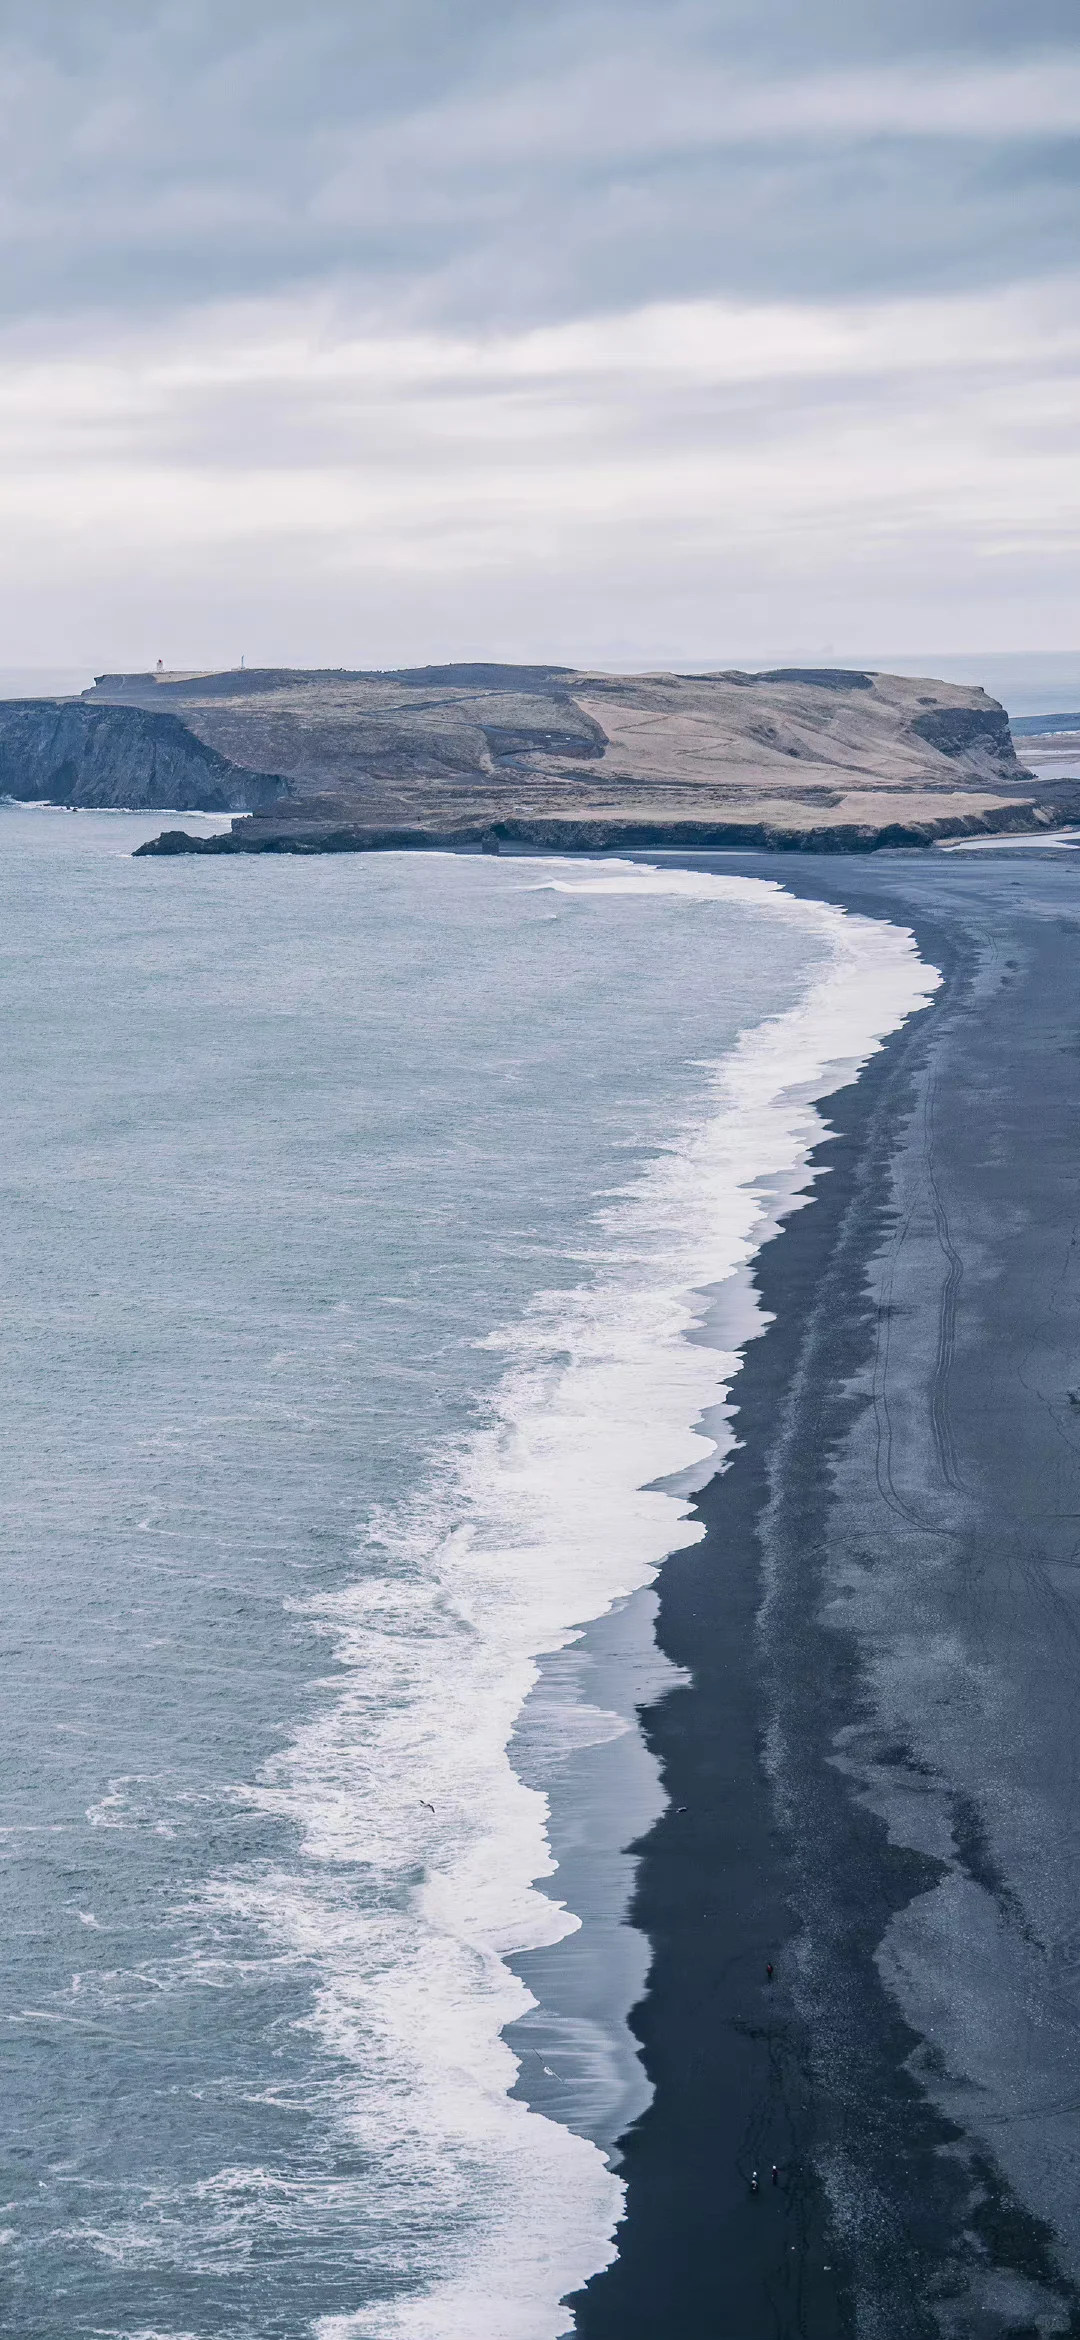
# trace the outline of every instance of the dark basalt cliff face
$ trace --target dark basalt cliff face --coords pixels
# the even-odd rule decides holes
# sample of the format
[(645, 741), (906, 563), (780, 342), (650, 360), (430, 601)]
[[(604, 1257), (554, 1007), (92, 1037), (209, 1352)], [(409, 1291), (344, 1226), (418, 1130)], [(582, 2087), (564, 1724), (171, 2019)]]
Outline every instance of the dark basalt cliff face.
[[(81, 701), (0, 704), (0, 792), (26, 801), (251, 813), (230, 839), (205, 841), (214, 852), (365, 850), (377, 845), (522, 843), (568, 850), (698, 842), (865, 847), (1033, 823), (1048, 798), (1018, 763), (1004, 710), (977, 688), (829, 668), (624, 677), (558, 668), (474, 664), (383, 673), (267, 669), (224, 674), (103, 675)], [(173, 832), (160, 851), (183, 850)]]
[(923, 712), (913, 718), (911, 728), (915, 736), (923, 740), (949, 758), (959, 758), (972, 749), (995, 752), (1003, 758), (1015, 758), (1009, 721), (1005, 711), (990, 704), (987, 708), (947, 707)]
[(0, 795), (17, 800), (103, 808), (247, 811), (270, 803), (285, 792), (285, 783), (270, 774), (245, 770), (199, 739), (176, 714), (87, 705), (85, 701), (30, 701), (0, 702)]

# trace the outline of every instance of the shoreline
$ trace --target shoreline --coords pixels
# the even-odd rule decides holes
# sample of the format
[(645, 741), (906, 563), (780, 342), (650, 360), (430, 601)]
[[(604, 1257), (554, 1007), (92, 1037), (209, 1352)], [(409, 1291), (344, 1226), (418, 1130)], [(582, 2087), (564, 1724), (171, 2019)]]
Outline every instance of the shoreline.
[[(632, 2022), (656, 2096), (621, 2144), (628, 2198), (615, 2261), (571, 2302), (582, 2340), (829, 2340), (1080, 2331), (1079, 2240), (1059, 2184), (1023, 2141), (1021, 2016), (1010, 2044), (1012, 2104), (986, 2105), (993, 2078), (978, 2062), (979, 2023), (1008, 2023), (1002, 1991), (1018, 1987), (1003, 1958), (952, 1964), (992, 1917), (1021, 1941), (1027, 1989), (1061, 1990), (1044, 1933), (1039, 1985), (1029, 1881), (1009, 1835), (1009, 1777), (1053, 1845), (1054, 1757), (1037, 1783), (1025, 1748), (1032, 1709), (1015, 1704), (998, 1808), (978, 1794), (979, 1702), (965, 1705), (946, 1627), (969, 1634), (983, 1668), (1010, 1682), (1013, 1648), (1001, 1614), (988, 1658), (985, 1602), (963, 1612), (964, 1589), (993, 1529), (986, 1480), (993, 1468), (984, 1344), (987, 1276), (1023, 1278), (1023, 1183), (986, 1166), (996, 1121), (977, 1122), (980, 1100), (1030, 1091), (1017, 1109), (1036, 1126), (1058, 1091), (1075, 1110), (1079, 1081), (1045, 1022), (1048, 980), (1057, 1014), (1080, 1011), (1074, 964), (1080, 909), (1064, 854), (1023, 856), (891, 857), (874, 865), (783, 868), (790, 890), (907, 926), (947, 980), (938, 1000), (891, 1035), (857, 1080), (822, 1102), (832, 1133), (814, 1152), (829, 1173), (755, 1257), (752, 1280), (773, 1321), (748, 1347), (731, 1393), (739, 1449), (696, 1501), (707, 1540), (668, 1559), (659, 1576), (658, 1646), (693, 1679), (646, 1709), (642, 1723), (670, 1802), (641, 1847), (631, 1921), (652, 1944), (652, 1976)], [(1040, 2087), (1070, 2094), (1072, 1997), (1043, 2058)], [(976, 1059), (967, 1096), (926, 1140), (926, 1099)], [(1046, 1244), (1069, 1240), (1072, 1183), (1060, 1162)], [(1039, 1427), (1033, 1414), (1008, 1462), (1035, 1489)], [(947, 1229), (980, 1220), (978, 1258), (958, 1299), (962, 1250)], [(942, 1668), (941, 1720), (924, 1718), (919, 1666)], [(882, 1481), (882, 1326), (887, 1327), (891, 1461)], [(706, 866), (777, 878), (774, 857), (708, 861)], [(1018, 1168), (1047, 1208), (1039, 1145)], [(1080, 1492), (1080, 1438), (1062, 1463), (1072, 1493)], [(1013, 1301), (1002, 1285), (999, 1345), (1014, 1333)], [(916, 1631), (908, 1613), (909, 1569), (926, 1610)], [(968, 1933), (949, 1935), (959, 1890)], [(953, 1321), (944, 1368), (938, 1336)]]
[[(782, 1842), (761, 1756), (766, 1717), (755, 1631), (762, 1587), (753, 1523), (763, 1501), (766, 1424), (782, 1403), (817, 1280), (848, 1206), (864, 1133), (895, 1059), (924, 1017), (908, 1019), (857, 1078), (818, 1103), (833, 1133), (814, 1149), (810, 1166), (830, 1172), (759, 1250), (749, 1271), (759, 1304), (773, 1319), (746, 1349), (730, 1394), (735, 1450), (694, 1504), (707, 1538), (664, 1562), (659, 1579), (658, 1645), (690, 1678), (686, 1691), (643, 1717), (646, 1742), (658, 1761), (670, 1800), (640, 1859), (630, 1918), (651, 1942), (654, 1961), (648, 1989), (632, 2020), (657, 2094), (622, 2150), (628, 2200), (617, 2260), (573, 2301), (581, 2340), (631, 2340), (677, 2330), (680, 2340), (750, 2340), (775, 2330), (838, 2336), (853, 2328), (829, 2231), (828, 2206), (815, 2171), (810, 2042), (791, 1988), (790, 1966), (797, 1935), (790, 1856)], [(774, 2161), (783, 2175), (775, 2190), (769, 2179)]]
[[(511, 2096), (601, 2147), (613, 2168), (620, 2167), (619, 2139), (646, 2109), (651, 2094), (628, 2022), (646, 1987), (650, 1952), (645, 1936), (625, 1922), (633, 1891), (635, 1860), (629, 1847), (647, 1835), (666, 1809), (657, 1769), (638, 1728), (637, 1711), (661, 1698), (681, 1677), (656, 1646), (656, 1588), (642, 1587), (586, 1626), (565, 1650), (539, 1660), (539, 1678), (519, 1718), (507, 1751), (516, 1776), (545, 1794), (550, 1808), (547, 1835), (557, 1866), (552, 1877), (537, 1880), (536, 1889), (574, 1912), (580, 1929), (552, 1944), (505, 1956), (505, 1963), (533, 1994), (536, 2007), (502, 2032), (521, 2065)], [(574, 1743), (565, 1744), (567, 1719)]]
[[(570, 1645), (539, 1661), (539, 1675), (507, 1751), (516, 1776), (546, 1797), (554, 1874), (536, 1881), (538, 1892), (572, 1914), (572, 1932), (505, 1958), (535, 2001), (528, 2015), (507, 2026), (503, 2035), (522, 2065), (510, 2095), (599, 2146), (616, 2168), (620, 2135), (646, 2107), (651, 2097), (628, 2022), (647, 1981), (649, 1945), (625, 1919), (635, 1879), (633, 1851), (665, 1809), (655, 1764), (640, 1735), (638, 1713), (688, 1677), (659, 1654), (655, 1634), (656, 1591), (650, 1582), (574, 1632)], [(745, 1223), (726, 1272), (719, 1264), (732, 1235), (725, 1226), (717, 1255), (707, 1243), (682, 1264), (688, 1292), (694, 1291), (693, 1325), (684, 1336), (702, 1353), (696, 1417), (684, 1416), (700, 1452), (648, 1486), (679, 1505), (662, 1528), (654, 1565), (679, 1541), (694, 1542), (704, 1532), (687, 1504), (711, 1479), (732, 1447), (730, 1387), (746, 1345), (763, 1333), (767, 1321), (755, 1293), (752, 1264), (763, 1243), (811, 1197), (814, 1141), (823, 1126), (818, 1103), (881, 1047), (880, 1034), (937, 986), (907, 941), (879, 942), (869, 922), (859, 920), (845, 942), (842, 921), (825, 909), (822, 923), (833, 944), (798, 1005), (748, 1031), (717, 1081), (708, 1126), (723, 1132), (722, 1157), (743, 1125), (730, 1097), (743, 1095), (753, 1137), (738, 1180)], [(698, 875), (697, 898), (746, 882)], [(682, 886), (682, 876), (649, 870), (664, 892)], [(780, 918), (783, 889), (768, 887)], [(622, 862), (616, 872), (624, 883), (633, 866)], [(701, 1280), (707, 1260), (718, 1280)], [(863, 981), (850, 988), (856, 965)]]
[[(660, 1574), (655, 1584), (642, 1587), (584, 1626), (567, 1649), (539, 1659), (539, 1675), (508, 1745), (516, 1775), (549, 1799), (548, 1839), (558, 1866), (535, 1888), (579, 1917), (580, 1931), (546, 1946), (507, 1955), (505, 1962), (538, 2002), (528, 2016), (507, 2026), (503, 2034), (522, 2066), (511, 2096), (599, 2145), (617, 2171), (622, 2163), (621, 2141), (652, 2099), (630, 2020), (646, 1990), (651, 1953), (645, 1936), (629, 1922), (639, 1847), (668, 1810), (657, 1765), (640, 1732), (640, 1714), (692, 1677), (664, 1655), (657, 1642)], [(707, 1310), (691, 1339), (724, 1360), (740, 1360), (697, 1425), (715, 1443), (715, 1462), (694, 1464), (662, 1485), (683, 1502), (700, 1496), (727, 1465), (736, 1442), (731, 1393), (746, 1350), (768, 1327), (754, 1284), (757, 1258), (792, 1216), (813, 1199), (811, 1150), (800, 1168), (756, 1182), (767, 1210), (758, 1252), (705, 1294)]]

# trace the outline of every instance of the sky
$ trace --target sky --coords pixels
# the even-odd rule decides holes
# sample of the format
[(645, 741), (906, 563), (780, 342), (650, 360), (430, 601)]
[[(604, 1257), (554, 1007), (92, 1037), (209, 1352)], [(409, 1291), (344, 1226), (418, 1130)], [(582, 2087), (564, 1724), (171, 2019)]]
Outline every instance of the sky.
[(483, 656), (620, 667), (1080, 651), (1080, 14), (1067, 0), (617, 0), (80, 0), (0, 0), (0, 668), (300, 663), (370, 667)]

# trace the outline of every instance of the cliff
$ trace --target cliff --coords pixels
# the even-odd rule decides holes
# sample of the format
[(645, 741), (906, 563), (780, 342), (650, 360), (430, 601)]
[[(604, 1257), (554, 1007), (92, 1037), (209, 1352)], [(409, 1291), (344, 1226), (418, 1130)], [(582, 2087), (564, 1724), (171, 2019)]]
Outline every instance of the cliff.
[(93, 706), (77, 701), (0, 701), (0, 795), (20, 801), (112, 808), (241, 811), (265, 805), (284, 792), (282, 783), (270, 775), (244, 768), (200, 739), (178, 714)]
[[(79, 702), (19, 702), (0, 710), (0, 791), (29, 800), (251, 813), (226, 839), (190, 840), (191, 851), (363, 850), (381, 844), (522, 843), (559, 849), (720, 842), (865, 846), (1037, 823), (1050, 797), (1018, 762), (1004, 709), (978, 689), (878, 674), (784, 669), (758, 674), (612, 676), (560, 668), (475, 665), (381, 673), (281, 670), (215, 674), (104, 675)], [(147, 850), (184, 851), (175, 835)]]

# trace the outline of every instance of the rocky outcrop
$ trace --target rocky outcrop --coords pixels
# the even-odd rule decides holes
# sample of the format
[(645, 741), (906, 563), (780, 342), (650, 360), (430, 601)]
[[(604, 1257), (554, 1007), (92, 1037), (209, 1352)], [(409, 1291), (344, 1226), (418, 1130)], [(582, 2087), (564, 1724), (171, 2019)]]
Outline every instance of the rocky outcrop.
[(865, 853), (888, 847), (922, 847), (953, 838), (1031, 833), (1054, 826), (1055, 811), (1028, 805), (1004, 805), (981, 811), (943, 813), (921, 820), (821, 823), (798, 826), (756, 821), (596, 822), (507, 820), (482, 828), (441, 829), (363, 827), (341, 820), (289, 821), (273, 816), (237, 820), (229, 833), (200, 838), (183, 831), (168, 831), (135, 849), (139, 856), (350, 853), (393, 850), (458, 850), (498, 853), (503, 846), (556, 853), (675, 849), (710, 851), (753, 848), (780, 851)]
[(287, 784), (271, 774), (246, 770), (198, 738), (177, 714), (92, 706), (83, 701), (27, 701), (0, 702), (0, 795), (20, 801), (112, 808), (243, 811), (272, 802), (285, 792)]
[(1015, 753), (1008, 718), (1004, 710), (991, 705), (987, 708), (953, 707), (932, 708), (913, 717), (911, 727), (913, 734), (950, 759), (956, 759), (976, 750), (1008, 765), (1015, 764)]

